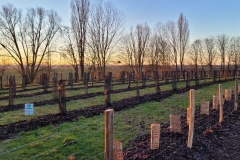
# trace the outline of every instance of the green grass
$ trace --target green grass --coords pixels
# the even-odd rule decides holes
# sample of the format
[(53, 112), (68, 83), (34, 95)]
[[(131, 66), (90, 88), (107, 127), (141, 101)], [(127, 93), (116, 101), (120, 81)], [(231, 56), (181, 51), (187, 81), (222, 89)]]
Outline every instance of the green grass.
[[(38, 129), (28, 132), (24, 132), (20, 133), (18, 137), (9, 141), (7, 140), (1, 142), (1, 144), (6, 144), (0, 148), (1, 152), (8, 151), (18, 146), (28, 145), (10, 152), (11, 155), (6, 154), (6, 155), (0, 158), (1, 159), (6, 159), (10, 158), (17, 159), (30, 158), (36, 155), (41, 155), (36, 159), (64, 159), (73, 154), (77, 152), (76, 157), (79, 159), (88, 159), (103, 152), (104, 136), (103, 138), (104, 132), (103, 115), (95, 116), (96, 117), (86, 119), (81, 117), (76, 121), (72, 123), (65, 123), (56, 127), (52, 125)], [(151, 122), (159, 123), (167, 120), (168, 115), (170, 112), (169, 108), (159, 107), (159, 102), (149, 102), (135, 107), (137, 109), (129, 109), (121, 112), (117, 112), (114, 114), (115, 128), (115, 139), (121, 141), (125, 144), (130, 140), (129, 137), (134, 138), (141, 132), (142, 134), (146, 133), (149, 129), (148, 124)], [(138, 127), (142, 120), (143, 119), (147, 119), (145, 122), (146, 128), (142, 128)], [(100, 157), (96, 157), (96, 159), (102, 159), (103, 154), (100, 154)], [(18, 155), (15, 158), (14, 155)]]
[[(104, 104), (104, 96), (103, 95), (90, 98), (84, 99), (74, 100), (67, 102), (67, 111), (71, 110), (83, 108), (96, 105), (103, 104)], [(14, 111), (1, 113), (0, 118), (0, 125), (16, 122), (20, 120), (28, 120), (29, 118), (30, 117), (24, 115), (24, 107), (23, 105), (23, 109)], [(33, 118), (49, 114), (54, 114), (58, 113), (58, 104), (54, 104), (56, 105), (48, 105), (37, 107), (34, 108), (34, 114)], [(199, 105), (203, 99), (209, 100), (212, 99), (212, 95), (217, 93), (217, 85), (212, 85), (208, 87), (205, 88), (210, 90), (207, 93), (203, 88), (203, 92), (199, 93), (201, 91), (197, 90), (196, 93), (196, 104)], [(29, 97), (15, 99), (15, 103), (28, 103), (42, 100), (51, 99), (51, 94), (48, 94), (44, 95), (34, 96), (29, 99)], [(136, 92), (135, 90), (133, 91), (129, 91), (113, 94), (111, 94), (111, 100), (113, 101), (117, 101), (122, 99), (131, 97), (136, 96)], [(150, 88), (140, 89), (140, 95), (143, 95), (151, 93), (155, 93), (155, 87)], [(224, 90), (229, 88), (233, 88), (234, 82), (226, 82), (228, 83), (223, 83), (223, 92), (224, 94)], [(184, 104), (186, 103), (181, 101), (181, 94), (178, 95), (175, 95), (174, 99), (177, 99), (174, 101)], [(171, 84), (167, 85), (160, 86), (162, 91), (167, 90), (171, 90)], [(68, 97), (70, 93), (73, 95), (77, 94), (77, 92), (80, 92), (84, 90), (79, 90), (81, 91), (70, 91), (66, 93)], [(7, 100), (1, 100), (1, 105), (5, 104), (5, 105), (9, 104)], [(178, 82), (178, 86), (184, 86), (186, 82)], [(92, 89), (95, 91), (101, 88), (95, 88), (96, 90)], [(181, 106), (178, 107), (182, 108)]]
[[(103, 114), (89, 118), (80, 117), (75, 121), (71, 123), (65, 123), (57, 126), (51, 125), (27, 132), (21, 132), (16, 138), (5, 140), (0, 142), (0, 154), (5, 153), (4, 155), (0, 155), (0, 159), (25, 159), (29, 158), (34, 159), (68, 159), (69, 155), (74, 155), (78, 159), (103, 159), (104, 141), (104, 123)], [(133, 108), (128, 109), (114, 113), (114, 134), (115, 140), (123, 142), (123, 147), (126, 148), (129, 146), (129, 141), (135, 139), (138, 135), (149, 134), (150, 128), (149, 129), (151, 123), (164, 123), (169, 121), (169, 114), (173, 114), (184, 115), (187, 107), (189, 104), (188, 96), (189, 92), (184, 94), (174, 95), (159, 102), (153, 101), (138, 105)], [(202, 99), (209, 100), (212, 98), (212, 94), (216, 94), (218, 85), (212, 85), (196, 91), (196, 105), (200, 103)], [(101, 96), (100, 96), (89, 99), (88, 105), (93, 103), (98, 103), (104, 98)], [(223, 90), (233, 86), (235, 82), (222, 83)], [(75, 106), (84, 102), (80, 101), (76, 102), (71, 102), (70, 106)], [(94, 102), (92, 100), (99, 98), (99, 99)], [(131, 93), (124, 93), (127, 95)], [(42, 109), (46, 111), (46, 108)]]

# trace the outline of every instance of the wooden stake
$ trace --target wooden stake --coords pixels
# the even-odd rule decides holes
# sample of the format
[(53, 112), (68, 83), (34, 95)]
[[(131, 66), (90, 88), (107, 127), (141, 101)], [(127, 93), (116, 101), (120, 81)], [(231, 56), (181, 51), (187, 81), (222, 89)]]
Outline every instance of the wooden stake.
[(13, 78), (15, 77), (10, 76), (9, 83), (9, 95), (8, 99), (9, 97), (9, 101), (8, 105), (14, 105), (14, 82)]
[(190, 107), (189, 105), (190, 109), (190, 120), (189, 124), (188, 137), (187, 147), (191, 148), (192, 147), (192, 143), (194, 130), (194, 121), (195, 105), (195, 92), (193, 88), (192, 90), (191, 88), (189, 97), (190, 103)]
[(218, 97), (219, 103), (219, 122), (221, 123), (223, 119), (223, 105), (222, 100), (223, 102), (222, 96), (223, 98), (222, 93), (222, 87), (220, 83), (219, 86), (219, 96), (218, 94), (219, 99)]
[(2, 76), (0, 76), (0, 89), (2, 89)]
[(235, 90), (234, 96), (235, 94), (234, 103), (234, 111), (238, 110), (237, 109), (238, 103), (238, 81), (239, 80), (235, 79), (235, 88), (234, 92)]
[(59, 94), (58, 91), (57, 78), (55, 75), (52, 80), (52, 96), (54, 100), (58, 99)]
[(108, 109), (104, 111), (104, 117), (105, 133), (105, 139), (104, 156), (104, 160), (113, 160), (113, 150), (114, 152), (113, 147), (114, 143), (113, 138), (113, 126), (114, 110), (112, 109)]
[(58, 106), (59, 110), (59, 113), (62, 115), (66, 115), (67, 110), (66, 109), (66, 97), (65, 86), (65, 82), (62, 80), (60, 80), (58, 85), (59, 95), (59, 108)]

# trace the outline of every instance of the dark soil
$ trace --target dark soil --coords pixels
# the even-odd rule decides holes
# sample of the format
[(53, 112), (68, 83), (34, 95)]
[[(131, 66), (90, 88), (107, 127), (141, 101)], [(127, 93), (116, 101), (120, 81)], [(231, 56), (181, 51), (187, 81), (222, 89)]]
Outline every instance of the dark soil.
[(193, 145), (191, 149), (187, 147), (187, 134), (188, 128), (186, 122), (186, 117), (182, 117), (182, 134), (176, 133), (170, 133), (168, 126), (170, 125), (161, 125), (160, 148), (155, 150), (150, 150), (150, 135), (146, 135), (139, 137), (131, 143), (130, 147), (124, 151), (124, 159), (132, 160), (143, 159), (152, 159), (156, 160), (163, 159), (179, 159), (181, 160), (194, 159), (198, 160), (203, 159), (219, 159), (223, 160), (228, 159), (239, 159), (240, 153), (240, 110), (232, 112), (233, 110), (233, 102), (225, 102), (223, 109), (224, 109), (224, 121), (220, 124), (218, 121), (219, 114), (218, 110), (210, 110), (210, 116), (200, 115), (199, 108), (195, 113), (195, 128), (193, 141)]

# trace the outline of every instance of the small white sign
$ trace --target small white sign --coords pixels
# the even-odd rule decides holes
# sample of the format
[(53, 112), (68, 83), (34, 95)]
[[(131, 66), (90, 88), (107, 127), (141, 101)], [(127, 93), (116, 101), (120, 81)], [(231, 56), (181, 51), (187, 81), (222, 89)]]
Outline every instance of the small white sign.
[(33, 104), (25, 104), (25, 115), (33, 115), (34, 112), (34, 108)]

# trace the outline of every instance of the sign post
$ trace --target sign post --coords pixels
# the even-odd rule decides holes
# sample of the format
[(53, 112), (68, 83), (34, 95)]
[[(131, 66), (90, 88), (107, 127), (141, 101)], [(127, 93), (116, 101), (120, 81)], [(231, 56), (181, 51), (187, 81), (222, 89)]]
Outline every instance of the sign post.
[(30, 115), (30, 116), (34, 114), (34, 105), (32, 104), (25, 104), (25, 115)]

